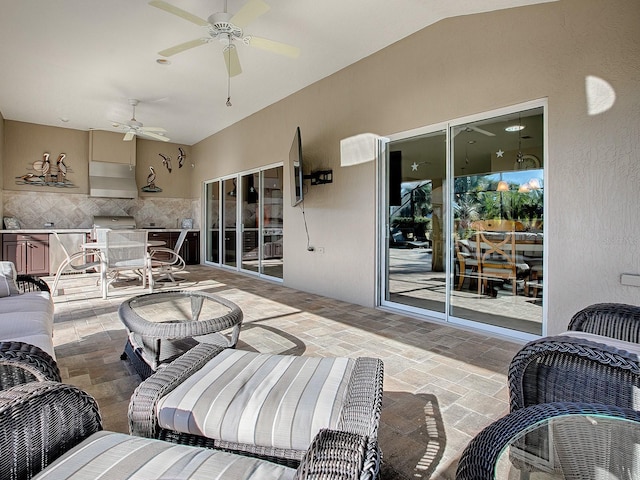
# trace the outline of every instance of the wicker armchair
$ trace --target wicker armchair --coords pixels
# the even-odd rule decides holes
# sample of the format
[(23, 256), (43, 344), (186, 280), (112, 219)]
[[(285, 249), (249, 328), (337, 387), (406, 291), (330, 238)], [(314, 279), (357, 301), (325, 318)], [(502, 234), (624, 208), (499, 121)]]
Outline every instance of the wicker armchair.
[(581, 310), (574, 315), (569, 323), (568, 330), (585, 332), (613, 338), (629, 342), (640, 343), (640, 306), (631, 305), (616, 303), (601, 303), (591, 305)]
[(61, 375), (56, 362), (49, 354), (37, 347), (23, 342), (8, 341), (0, 342), (0, 390), (4, 390), (16, 385), (36, 381), (61, 381)]
[[(132, 396), (129, 407), (129, 425), (131, 434), (152, 438), (156, 438), (180, 444), (193, 445), (234, 452), (266, 459), (273, 462), (293, 467), (298, 466), (308, 447), (283, 447), (274, 443), (244, 442), (231, 439), (232, 435), (213, 438), (177, 427), (173, 428), (160, 426), (160, 416), (166, 419), (165, 412), (174, 410), (165, 399), (175, 390), (179, 397), (192, 405), (193, 391), (181, 388), (195, 375), (219, 371), (219, 366), (206, 365), (217, 356), (251, 355), (255, 352), (245, 352), (208, 344), (199, 344), (141, 383)], [(371, 462), (380, 457), (377, 441), (377, 436), (382, 405), (383, 385), (383, 363), (377, 358), (355, 358), (355, 365), (350, 376), (339, 382), (344, 386), (333, 398), (321, 393), (316, 398), (321, 398), (322, 408), (336, 401), (336, 405), (344, 399), (344, 404), (334, 426), (319, 426), (364, 436), (367, 440), (365, 451)], [(298, 424), (300, 430), (306, 430), (314, 417), (313, 402), (307, 397), (302, 400), (303, 390), (297, 393), (301, 398), (280, 397), (278, 383), (283, 377), (276, 380), (268, 376), (258, 381), (262, 373), (248, 374), (238, 366), (248, 364), (246, 357), (232, 363), (224, 359), (224, 375), (229, 377), (225, 395), (230, 398), (236, 397), (232, 390), (238, 389), (237, 397), (246, 402), (256, 402), (256, 398), (247, 399), (247, 391), (268, 391), (267, 383), (272, 388), (269, 398), (241, 412), (235, 410), (228, 413), (220, 423), (230, 426), (236, 417), (248, 418), (257, 413), (267, 412), (254, 432), (253, 438), (268, 436), (272, 441), (278, 434), (271, 430), (274, 426), (268, 413), (284, 402), (297, 407), (297, 418), (305, 424)], [(325, 368), (318, 366), (319, 376), (305, 377), (312, 370), (307, 366), (304, 374), (292, 361), (287, 368), (288, 381), (291, 386), (294, 378), (306, 379), (311, 386), (305, 392), (311, 391), (324, 380)], [(286, 404), (280, 412), (277, 428), (284, 428), (289, 420)], [(245, 407), (232, 402), (227, 406), (219, 406), (219, 411)], [(204, 388), (209, 388), (212, 376), (196, 382)], [(204, 431), (208, 418), (189, 421), (198, 424)], [(201, 402), (209, 404), (209, 411), (215, 410), (203, 393)], [(271, 355), (271, 359), (287, 357), (291, 359), (305, 357), (281, 356)], [(181, 415), (184, 419), (190, 413), (183, 410)], [(252, 365), (263, 361), (252, 358)], [(274, 369), (280, 369), (280, 364), (274, 363)], [(194, 405), (193, 411), (199, 410), (200, 406)], [(291, 391), (297, 390), (299, 386), (292, 386)], [(263, 364), (271, 365), (268, 358)], [(321, 423), (329, 419), (322, 418)]]
[[(373, 480), (378, 475), (380, 459), (376, 450), (367, 449), (368, 441), (366, 437), (348, 433), (324, 430), (317, 435), (297, 470), (254, 458), (123, 434), (103, 431), (98, 406), (93, 398), (76, 387), (54, 382), (38, 382), (17, 386), (0, 393), (0, 477), (4, 480), (20, 480), (33, 478), (78, 479), (94, 479), (98, 471), (106, 478), (130, 479), (179, 478), (186, 480), (193, 478), (216, 478), (220, 480), (304, 479), (313, 480), (337, 480), (348, 479)], [(64, 453), (64, 461), (56, 460)]]
[(43, 280), (39, 278), (28, 275), (22, 274), (18, 274), (16, 279), (16, 283), (19, 291), (22, 293), (33, 291), (44, 291), (50, 293), (50, 289), (47, 283)]
[(563, 335), (551, 337), (545, 337), (528, 343), (512, 359), (508, 373), (511, 411), (542, 403), (571, 401), (576, 402), (598, 403), (630, 408), (637, 408), (637, 392), (640, 387), (640, 361), (638, 355), (639, 345), (594, 335), (588, 337), (597, 341)]
[[(550, 471), (562, 471), (562, 475), (554, 478), (588, 479), (593, 478), (639, 478), (637, 448), (640, 441), (640, 412), (607, 405), (562, 402), (535, 405), (512, 412), (488, 426), (471, 441), (463, 452), (457, 467), (456, 480), (494, 480), (498, 462), (506, 446), (510, 446), (509, 457), (515, 467), (523, 473), (522, 478), (528, 478), (527, 472), (548, 463)], [(620, 418), (634, 423), (620, 422), (624, 435), (612, 434), (611, 423), (600, 421), (601, 416)], [(542, 434), (543, 443), (539, 443), (541, 430), (535, 428), (540, 426), (551, 428), (555, 434), (551, 437)], [(552, 437), (555, 447), (550, 449), (547, 442)], [(575, 421), (590, 416), (595, 418), (591, 421)], [(517, 455), (527, 450), (528, 456)], [(563, 425), (553, 423), (563, 419)]]

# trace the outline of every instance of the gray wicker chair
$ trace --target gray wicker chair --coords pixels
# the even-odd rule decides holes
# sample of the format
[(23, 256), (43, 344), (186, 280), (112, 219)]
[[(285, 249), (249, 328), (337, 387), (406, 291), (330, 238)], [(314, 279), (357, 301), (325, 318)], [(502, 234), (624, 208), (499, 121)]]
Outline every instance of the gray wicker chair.
[[(456, 480), (494, 480), (497, 463), (504, 449), (523, 433), (544, 421), (570, 415), (581, 416), (587, 415), (616, 417), (637, 423), (637, 426), (629, 425), (629, 430), (634, 434), (620, 438), (606, 438), (610, 441), (592, 442), (591, 435), (577, 434), (559, 435), (553, 437), (557, 447), (554, 454), (561, 456), (555, 464), (562, 466), (564, 476), (554, 478), (588, 479), (595, 478), (638, 478), (638, 462), (636, 456), (637, 447), (640, 442), (640, 412), (634, 410), (598, 404), (570, 403), (561, 402), (535, 405), (512, 412), (488, 426), (471, 441), (463, 452), (457, 467)], [(513, 451), (510, 456), (516, 468), (521, 469), (523, 478), (527, 478), (527, 468), (533, 469), (533, 464), (519, 462)], [(528, 439), (536, 442), (540, 439), (523, 437), (517, 445), (526, 450)], [(604, 476), (605, 472), (614, 475), (610, 477)], [(538, 444), (544, 448), (546, 444)], [(529, 434), (536, 434), (535, 430)]]
[[(99, 409), (94, 399), (76, 387), (55, 382), (32, 382), (0, 392), (0, 478), (7, 480), (40, 479), (53, 478), (60, 480), (68, 478), (93, 480), (99, 471), (107, 478), (122, 480), (133, 478), (192, 478), (191, 473), (199, 474), (198, 478), (217, 478), (221, 480), (234, 480), (245, 479), (260, 480), (265, 478), (280, 479), (336, 480), (349, 479), (372, 480), (378, 475), (380, 460), (377, 449), (369, 449), (367, 437), (349, 433), (323, 430), (318, 434), (296, 470), (262, 460), (222, 452), (103, 431)], [(63, 454), (64, 462), (56, 461)]]
[[(306, 451), (301, 449), (243, 443), (231, 441), (227, 438), (223, 439), (208, 438), (202, 435), (160, 427), (157, 409), (159, 401), (200, 370), (207, 371), (205, 365), (225, 349), (221, 347), (208, 344), (199, 344), (140, 384), (131, 398), (129, 409), (129, 425), (131, 434), (183, 444), (194, 445), (234, 452), (266, 459), (295, 468)], [(338, 424), (340, 431), (358, 434), (367, 437), (366, 456), (373, 458), (378, 457), (377, 435), (382, 405), (383, 383), (383, 364), (381, 360), (370, 358), (358, 358), (343, 395), (345, 400)], [(271, 407), (261, 407), (266, 411)], [(288, 371), (293, 371), (295, 367), (291, 367)], [(231, 411), (230, 418), (235, 415)], [(226, 353), (232, 352), (226, 348)]]
[[(600, 342), (561, 335), (552, 337), (545, 337), (528, 343), (512, 359), (508, 373), (508, 381), (510, 396), (510, 410), (514, 411), (531, 405), (552, 402), (577, 402), (598, 403), (629, 408), (636, 408), (636, 392), (640, 387), (640, 360), (636, 354), (618, 348), (624, 343), (616, 340), (617, 348), (607, 344), (607, 337), (599, 337)], [(634, 343), (628, 347), (637, 347)]]
[(568, 331), (578, 331), (590, 333), (635, 343), (640, 343), (640, 306), (617, 303), (597, 303), (589, 306), (581, 310), (574, 315), (571, 320), (568, 327)]

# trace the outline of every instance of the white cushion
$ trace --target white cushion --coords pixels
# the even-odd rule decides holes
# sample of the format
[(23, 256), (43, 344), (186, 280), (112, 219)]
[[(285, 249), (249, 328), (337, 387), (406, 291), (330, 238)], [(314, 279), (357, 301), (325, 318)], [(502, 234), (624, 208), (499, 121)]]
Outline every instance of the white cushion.
[(17, 272), (13, 263), (8, 261), (0, 261), (0, 297), (6, 297), (12, 295), (19, 295), (19, 291), (16, 284)]
[(156, 412), (159, 424), (163, 428), (225, 441), (286, 449), (307, 450), (313, 438), (322, 428), (339, 429), (339, 422), (355, 359), (263, 354), (232, 349), (227, 349), (214, 358), (175, 389), (159, 401)]
[(220, 451), (173, 444), (168, 442), (103, 431), (94, 434), (56, 460), (42, 472), (35, 476), (33, 480), (54, 479), (94, 480), (100, 478), (111, 478), (121, 480), (133, 479), (210, 480), (292, 480), (296, 471), (291, 468), (254, 458), (232, 454)]
[(0, 314), (4, 313), (23, 312), (46, 312), (51, 318), (51, 322), (53, 322), (54, 312), (54, 303), (49, 293), (42, 291), (33, 291), (15, 296), (5, 297), (0, 299)]

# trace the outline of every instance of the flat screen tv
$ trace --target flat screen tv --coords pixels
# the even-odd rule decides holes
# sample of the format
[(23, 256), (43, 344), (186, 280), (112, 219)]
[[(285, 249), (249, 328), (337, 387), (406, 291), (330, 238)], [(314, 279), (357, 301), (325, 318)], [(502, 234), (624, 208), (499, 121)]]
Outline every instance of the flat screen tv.
[(300, 128), (297, 126), (289, 154), (289, 164), (290, 186), (291, 205), (295, 206), (303, 201), (303, 182), (304, 178), (303, 169), (302, 146)]

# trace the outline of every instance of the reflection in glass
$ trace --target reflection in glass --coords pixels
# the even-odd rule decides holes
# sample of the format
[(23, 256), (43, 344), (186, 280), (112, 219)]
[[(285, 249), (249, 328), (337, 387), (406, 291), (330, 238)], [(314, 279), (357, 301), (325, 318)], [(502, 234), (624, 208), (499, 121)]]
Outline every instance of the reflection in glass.
[(215, 181), (206, 184), (206, 230), (207, 234), (205, 237), (206, 244), (205, 248), (206, 256), (206, 261), (214, 263), (220, 263), (220, 250), (219, 246), (220, 234), (220, 203), (219, 199), (220, 195), (220, 182)]
[(238, 191), (237, 186), (237, 181), (234, 177), (233, 179), (227, 179), (223, 181), (222, 214), (222, 220), (224, 236), (223, 239), (223, 264), (229, 266), (237, 266), (236, 249), (236, 241), (237, 237), (236, 232), (237, 200)]

